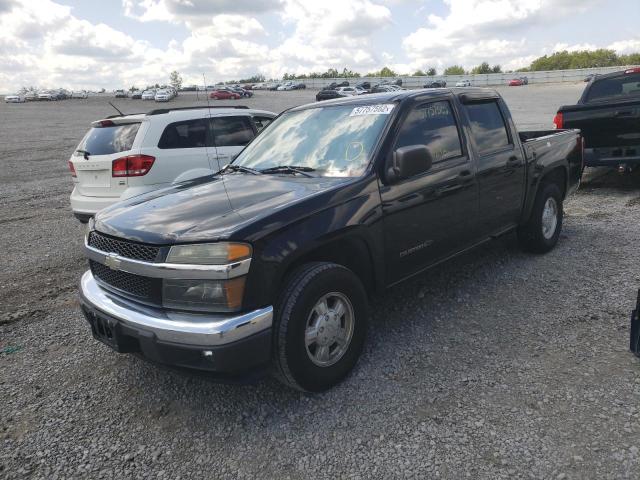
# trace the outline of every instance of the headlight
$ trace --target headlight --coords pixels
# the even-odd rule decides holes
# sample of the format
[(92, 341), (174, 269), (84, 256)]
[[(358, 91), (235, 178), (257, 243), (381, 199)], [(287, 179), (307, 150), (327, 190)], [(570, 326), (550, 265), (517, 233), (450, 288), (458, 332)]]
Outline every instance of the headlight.
[(228, 243), (223, 242), (219, 243), (183, 245), (172, 246), (166, 259), (166, 263), (170, 263), (200, 265), (216, 265), (225, 264), (245, 259), (251, 257), (251, 248), (249, 245), (240, 243)]
[(163, 306), (168, 308), (197, 311), (230, 312), (239, 310), (241, 306), (245, 283), (245, 277), (240, 277), (228, 280), (197, 280), (167, 279), (163, 280)]

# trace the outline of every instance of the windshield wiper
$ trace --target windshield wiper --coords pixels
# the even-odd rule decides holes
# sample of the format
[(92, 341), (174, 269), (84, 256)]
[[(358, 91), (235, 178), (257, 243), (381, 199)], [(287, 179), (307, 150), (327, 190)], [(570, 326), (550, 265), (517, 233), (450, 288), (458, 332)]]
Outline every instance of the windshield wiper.
[(260, 175), (262, 173), (261, 172), (257, 170), (252, 168), (234, 164), (228, 164), (218, 172), (218, 174), (222, 174), (227, 170), (236, 172), (239, 171), (256, 175)]
[(282, 173), (299, 174), (303, 175), (307, 177), (315, 177), (307, 172), (312, 172), (316, 170), (316, 169), (309, 167), (303, 166), (299, 166), (281, 165), (260, 170), (260, 172), (265, 173)]
[(90, 155), (92, 154), (86, 150), (78, 149), (74, 152), (82, 154), (85, 160), (88, 160)]

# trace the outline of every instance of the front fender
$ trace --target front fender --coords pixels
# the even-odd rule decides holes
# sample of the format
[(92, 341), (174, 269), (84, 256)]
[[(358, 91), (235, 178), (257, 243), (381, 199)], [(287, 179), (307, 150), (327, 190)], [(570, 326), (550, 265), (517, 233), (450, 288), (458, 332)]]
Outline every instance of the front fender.
[(272, 233), (254, 244), (254, 256), (247, 284), (247, 305), (253, 306), (275, 304), (286, 276), (299, 265), (308, 261), (336, 261), (343, 264), (352, 261), (364, 263), (370, 270), (375, 290), (382, 288), (384, 275), (382, 235), (382, 212), (377, 188), (343, 202), (307, 216)]

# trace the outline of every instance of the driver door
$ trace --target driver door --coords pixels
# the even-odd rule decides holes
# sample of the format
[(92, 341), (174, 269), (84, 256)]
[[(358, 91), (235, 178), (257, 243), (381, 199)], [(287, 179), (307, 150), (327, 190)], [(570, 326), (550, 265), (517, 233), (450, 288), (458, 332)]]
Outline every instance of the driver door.
[(417, 104), (407, 113), (399, 130), (392, 152), (401, 147), (416, 145), (426, 145), (430, 152), (433, 160), (432, 168), (424, 172), (380, 187), (384, 220), (385, 253), (387, 269), (387, 284), (393, 284), (457, 252), (474, 243), (477, 229), (478, 199), (478, 187), (473, 166), (452, 103), (446, 99)]

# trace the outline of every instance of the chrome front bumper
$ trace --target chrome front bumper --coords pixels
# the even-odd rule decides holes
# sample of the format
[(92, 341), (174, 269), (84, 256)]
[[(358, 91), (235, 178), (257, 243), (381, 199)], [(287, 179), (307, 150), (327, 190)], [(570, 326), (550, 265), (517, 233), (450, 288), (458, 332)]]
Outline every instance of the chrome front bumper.
[(150, 307), (124, 299), (100, 288), (89, 270), (82, 277), (80, 284), (80, 301), (88, 307), (99, 311), (127, 326), (152, 333), (158, 341), (194, 346), (211, 347), (224, 345), (241, 340), (269, 329), (273, 320), (273, 306), (235, 315), (211, 314), (193, 314)]

